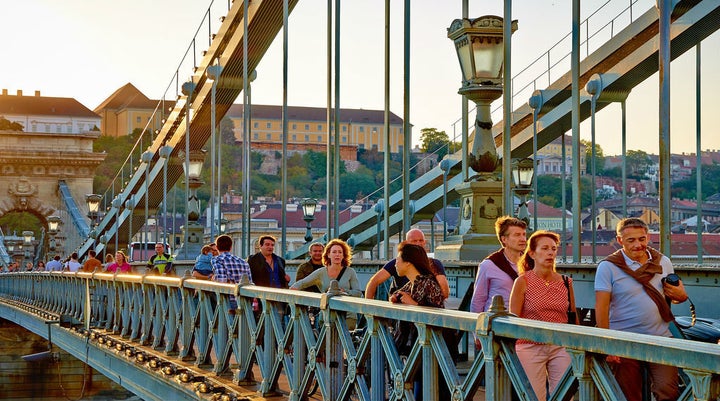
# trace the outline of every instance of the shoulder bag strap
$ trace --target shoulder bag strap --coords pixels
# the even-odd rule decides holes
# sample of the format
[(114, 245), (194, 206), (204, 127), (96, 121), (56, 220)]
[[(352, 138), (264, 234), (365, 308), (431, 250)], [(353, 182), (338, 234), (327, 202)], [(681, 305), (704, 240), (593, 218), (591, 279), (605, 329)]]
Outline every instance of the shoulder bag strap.
[(570, 312), (572, 311), (571, 306), (571, 300), (570, 293), (569, 280), (568, 276), (564, 275), (561, 275), (565, 286), (567, 290), (568, 306), (568, 312)]
[(335, 279), (335, 280), (339, 282), (347, 268), (346, 266), (344, 267), (343, 267), (338, 275)]

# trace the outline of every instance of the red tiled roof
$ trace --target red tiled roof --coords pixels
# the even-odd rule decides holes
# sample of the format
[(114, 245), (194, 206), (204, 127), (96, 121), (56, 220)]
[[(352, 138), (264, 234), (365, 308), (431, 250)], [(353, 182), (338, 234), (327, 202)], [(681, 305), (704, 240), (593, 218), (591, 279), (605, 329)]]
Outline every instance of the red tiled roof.
[(19, 115), (54, 116), (73, 117), (101, 118), (96, 114), (73, 98), (33, 96), (0, 95), (0, 115), (10, 114)]
[[(552, 217), (563, 218), (563, 210), (559, 208), (555, 208), (545, 204), (541, 202), (537, 202), (537, 213), (538, 217), (544, 217), (542, 218)], [(528, 206), (527, 206), (530, 213), (532, 214), (534, 210), (534, 201), (527, 201)], [(570, 215), (566, 210), (566, 215)]]
[[(118, 89), (95, 108), (96, 113), (104, 109), (119, 110), (131, 108), (138, 109), (154, 109), (160, 101), (150, 99), (146, 96), (138, 89), (130, 83), (127, 84)], [(165, 101), (170, 105), (174, 104), (174, 101)]]

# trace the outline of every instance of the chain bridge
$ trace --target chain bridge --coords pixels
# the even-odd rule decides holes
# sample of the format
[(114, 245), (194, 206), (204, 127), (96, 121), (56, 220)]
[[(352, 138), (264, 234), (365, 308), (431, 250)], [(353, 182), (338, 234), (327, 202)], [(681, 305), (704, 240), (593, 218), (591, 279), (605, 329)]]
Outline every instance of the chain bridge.
[[(683, 371), (684, 391), (681, 400), (713, 400), (720, 396), (720, 348), (715, 344), (618, 332), (599, 328), (556, 324), (516, 318), (508, 313), (500, 297), (489, 312), (478, 314), (451, 310), (391, 305), (386, 302), (349, 297), (332, 290), (325, 294), (269, 289), (244, 283), (233, 285), (184, 278), (96, 273), (9, 273), (0, 277), (0, 317), (17, 323), (41, 336), (51, 337), (53, 343), (147, 400), (175, 399), (252, 400), (282, 393), (291, 400), (306, 399), (315, 382), (321, 400), (389, 400), (412, 399), (414, 374), (421, 371), (424, 399), (437, 400), (441, 381), (449, 390), (453, 400), (472, 400), (484, 379), (484, 400), (509, 400), (513, 390), (524, 400), (536, 400), (515, 352), (514, 340), (520, 338), (567, 347), (573, 361), (550, 399), (623, 400), (622, 395), (604, 357), (611, 355), (677, 366)], [(462, 370), (454, 363), (442, 333), (448, 329), (480, 338), (484, 348)], [(420, 332), (407, 356), (399, 355), (392, 338), (392, 321), (412, 321)], [(364, 318), (368, 327), (359, 335), (349, 330), (347, 317), (355, 314)], [(260, 300), (262, 312), (253, 307), (253, 300)], [(323, 323), (311, 325), (311, 313)]]
[[(490, 312), (479, 314), (457, 311), (395, 306), (385, 302), (347, 297), (334, 290), (322, 295), (256, 287), (248, 282), (234, 285), (171, 277), (98, 273), (24, 272), (0, 274), (0, 316), (40, 335), (144, 399), (201, 399), (224, 400), (261, 399), (280, 394), (292, 400), (307, 399), (317, 385), (316, 398), (330, 400), (413, 400), (413, 376), (421, 374), (424, 400), (438, 400), (440, 386), (448, 388), (453, 400), (475, 400), (482, 385), (484, 400), (509, 400), (513, 391), (523, 400), (536, 400), (513, 348), (518, 338), (567, 347), (573, 361), (550, 400), (623, 400), (605, 359), (609, 355), (677, 366), (683, 370), (683, 400), (716, 400), (720, 395), (720, 348), (715, 344), (631, 334), (590, 327), (552, 324), (513, 317), (499, 298)], [(210, 137), (212, 123), (224, 115), (243, 89), (298, 0), (229, 2), (221, 24), (206, 44), (196, 37), (181, 64), (192, 70), (190, 83), (180, 78), (188, 71), (178, 69), (168, 90), (178, 99), (170, 110), (161, 102), (156, 110), (165, 122), (157, 132), (148, 129), (103, 197), (108, 210), (96, 228), (101, 237), (86, 235), (78, 248), (81, 255), (94, 248), (102, 251), (144, 224), (148, 209), (156, 209), (169, 189), (182, 175), (182, 167), (171, 160), (201, 149)], [(673, 12), (665, 23), (655, 6), (633, 19), (560, 79), (551, 79), (549, 70), (525, 84), (516, 83), (513, 95), (521, 105), (512, 111), (508, 141), (503, 135), (505, 120), (492, 128), (496, 146), (514, 157), (524, 157), (568, 131), (573, 119), (587, 119), (663, 67), (660, 46), (668, 41), (672, 59), (698, 44), (720, 27), (720, 3), (716, 0), (662, 1)], [(389, 197), (387, 222), (376, 227), (377, 211), (367, 211), (341, 226), (336, 235), (362, 250), (374, 245), (381, 229), (387, 235), (400, 233), (412, 198), (412, 222), (437, 211), (444, 196), (455, 199), (459, 194), (449, 189), (465, 181), (465, 162), (459, 153)], [(484, 349), (462, 365), (454, 363), (442, 335), (447, 330), (456, 331), (466, 341), (476, 335)], [(408, 355), (399, 355), (391, 336), (395, 320), (415, 323), (419, 334)], [(715, 271), (699, 264), (693, 277), (704, 286), (703, 299), (717, 284)], [(91, 233), (80, 213), (67, 212), (79, 234)], [(367, 324), (363, 332), (350, 332), (348, 325), (354, 314)], [(223, 68), (214, 85), (207, 72), (219, 64)], [(536, 101), (526, 103), (528, 89)], [(145, 204), (145, 216), (134, 207)], [(614, 26), (622, 18), (616, 17), (607, 23)], [(311, 326), (310, 314), (320, 323)], [(661, 96), (661, 105), (671, 101)]]

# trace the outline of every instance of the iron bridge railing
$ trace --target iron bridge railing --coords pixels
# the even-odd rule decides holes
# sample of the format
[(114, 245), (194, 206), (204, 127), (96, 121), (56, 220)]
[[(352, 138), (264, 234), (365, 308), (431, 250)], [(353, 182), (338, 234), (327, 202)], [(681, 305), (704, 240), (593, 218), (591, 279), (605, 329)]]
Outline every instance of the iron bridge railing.
[[(681, 400), (715, 400), (720, 394), (720, 345), (612, 331), (599, 328), (550, 323), (516, 318), (506, 311), (499, 296), (490, 312), (479, 314), (433, 308), (398, 306), (385, 302), (349, 297), (332, 290), (325, 294), (271, 289), (244, 283), (234, 285), (184, 278), (98, 273), (33, 272), (0, 274), (0, 301), (6, 308), (18, 305), (44, 313), (70, 315), (78, 324), (71, 329), (81, 340), (135, 363), (139, 368), (166, 378), (168, 385), (191, 385), (196, 393), (211, 392), (213, 387), (199, 377), (224, 377), (241, 386), (257, 385), (262, 395), (284, 390), (291, 400), (305, 399), (314, 379), (324, 400), (413, 400), (414, 374), (421, 374), (424, 400), (438, 400), (438, 379), (445, 382), (451, 393), (451, 400), (472, 400), (484, 377), (486, 400), (509, 400), (514, 389), (521, 400), (537, 400), (515, 353), (514, 341), (518, 338), (566, 346), (573, 360), (550, 400), (624, 400), (605, 360), (610, 355), (677, 366), (683, 370), (684, 386)], [(478, 336), (485, 350), (459, 370), (442, 336), (445, 328)], [(399, 320), (414, 322), (419, 335), (407, 357), (399, 355), (392, 339), (392, 322)], [(353, 340), (346, 317), (356, 315), (367, 320), (367, 329)], [(322, 322), (314, 331), (309, 315), (319, 309)], [(237, 398), (231, 388), (225, 388), (227, 399)], [(281, 375), (287, 383), (287, 389), (279, 389)], [(252, 306), (256, 299), (262, 310)]]

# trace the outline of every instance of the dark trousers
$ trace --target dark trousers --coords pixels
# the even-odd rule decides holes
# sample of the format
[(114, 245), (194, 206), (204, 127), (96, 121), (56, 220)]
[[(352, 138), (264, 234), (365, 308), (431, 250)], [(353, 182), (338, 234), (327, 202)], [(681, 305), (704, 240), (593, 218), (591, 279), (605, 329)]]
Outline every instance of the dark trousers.
[(679, 381), (678, 370), (675, 366), (670, 366), (644, 362), (630, 359), (620, 358), (620, 363), (612, 363), (611, 367), (616, 379), (628, 401), (643, 401), (642, 389), (643, 377), (643, 367), (647, 368), (650, 381), (650, 389), (656, 401), (675, 401), (679, 396)]

